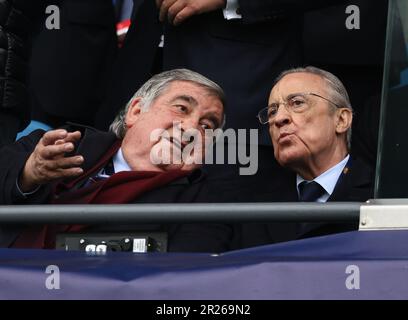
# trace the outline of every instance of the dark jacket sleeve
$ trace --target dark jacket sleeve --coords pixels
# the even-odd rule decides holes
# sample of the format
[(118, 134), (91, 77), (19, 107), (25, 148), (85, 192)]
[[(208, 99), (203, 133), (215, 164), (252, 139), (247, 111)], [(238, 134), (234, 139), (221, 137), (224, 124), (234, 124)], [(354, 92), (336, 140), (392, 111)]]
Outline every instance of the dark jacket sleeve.
[(242, 15), (243, 21), (245, 23), (252, 23), (278, 19), (295, 13), (327, 7), (338, 4), (342, 4), (346, 2), (345, 0), (238, 0), (239, 6), (239, 10)]
[(24, 168), (26, 162), (38, 142), (44, 133), (44, 130), (36, 130), (36, 131), (14, 143), (6, 146), (0, 149), (0, 205), (21, 204), (26, 203), (35, 204), (44, 203), (48, 197), (49, 193), (49, 187), (41, 187), (35, 194), (25, 197), (18, 191), (16, 183), (20, 174)]
[(3, 114), (8, 118), (13, 117), (19, 120), (17, 129), (21, 130), (27, 125), (30, 119), (30, 111), (28, 101), (28, 95), (26, 86), (27, 70), (27, 64), (29, 53), (29, 47), (28, 43), (31, 27), (32, 20), (30, 16), (37, 1), (16, 0), (0, 0), (0, 118)]

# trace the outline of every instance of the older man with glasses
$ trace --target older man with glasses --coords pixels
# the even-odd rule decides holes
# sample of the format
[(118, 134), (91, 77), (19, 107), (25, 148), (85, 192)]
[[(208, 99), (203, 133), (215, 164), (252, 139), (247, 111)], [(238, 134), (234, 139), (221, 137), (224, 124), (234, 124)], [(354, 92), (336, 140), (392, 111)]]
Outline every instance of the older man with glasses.
[(325, 202), (329, 200), (336, 200), (340, 201), (349, 200), (366, 200), (371, 194), (371, 190), (364, 188), (365, 193), (353, 192), (353, 183), (344, 191), (342, 185), (346, 183), (359, 182), (357, 186), (362, 187), (360, 174), (367, 171), (362, 163), (350, 157), (351, 128), (353, 112), (347, 92), (340, 80), (329, 72), (313, 67), (293, 69), (282, 73), (275, 82), (269, 98), (269, 105), (258, 113), (258, 117), (261, 123), (269, 125), (269, 130), (273, 144), (275, 157), (279, 164), (296, 172), (296, 184), (300, 201), (308, 201)]
[[(291, 69), (284, 72), (276, 79), (270, 94), (268, 106), (259, 112), (258, 117), (261, 123), (269, 126), (269, 130), (273, 145), (275, 157), (279, 164), (293, 172), (289, 177), (289, 187), (285, 188), (286, 182), (278, 183), (271, 180), (271, 184), (281, 185), (268, 195), (263, 195), (263, 201), (296, 201), (309, 202), (346, 201), (364, 201), (373, 196), (372, 170), (364, 163), (350, 155), (351, 128), (353, 112), (346, 89), (338, 78), (329, 72), (313, 67)], [(266, 224), (248, 225), (241, 227), (241, 234), (239, 246), (243, 247), (283, 241), (352, 230), (357, 228), (357, 224), (291, 223), (270, 223)]]

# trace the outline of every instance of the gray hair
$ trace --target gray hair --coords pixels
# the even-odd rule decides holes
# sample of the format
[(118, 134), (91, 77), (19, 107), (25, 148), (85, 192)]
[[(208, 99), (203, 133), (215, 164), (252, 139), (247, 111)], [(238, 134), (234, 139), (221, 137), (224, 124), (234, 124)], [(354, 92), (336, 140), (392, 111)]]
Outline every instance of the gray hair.
[[(225, 95), (221, 87), (211, 80), (196, 72), (186, 69), (173, 69), (175, 70), (166, 71), (155, 75), (151, 78), (141, 87), (140, 87), (127, 104), (118, 114), (110, 126), (109, 130), (114, 133), (119, 139), (123, 139), (127, 130), (125, 118), (129, 108), (132, 104), (133, 100), (140, 97), (141, 112), (146, 112), (150, 106), (169, 86), (173, 81), (185, 81), (192, 82), (206, 89), (211, 94), (219, 98), (225, 109)], [(225, 122), (225, 114), (222, 121)]]
[[(328, 98), (337, 106), (347, 108), (353, 110), (352, 106), (350, 102), (349, 96), (345, 87), (338, 77), (329, 72), (313, 66), (309, 66), (302, 68), (294, 68), (283, 72), (278, 76), (274, 82), (273, 87), (288, 74), (299, 73), (306, 73), (313, 74), (319, 76), (326, 82), (330, 97)], [(351, 136), (352, 130), (351, 125), (347, 132), (346, 137), (346, 141), (349, 151), (351, 147)]]

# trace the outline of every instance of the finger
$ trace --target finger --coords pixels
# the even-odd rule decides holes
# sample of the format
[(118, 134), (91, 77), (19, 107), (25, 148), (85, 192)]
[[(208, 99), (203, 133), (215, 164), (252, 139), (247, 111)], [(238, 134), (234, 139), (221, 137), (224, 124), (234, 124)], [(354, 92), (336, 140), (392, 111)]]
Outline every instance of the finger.
[(64, 139), (67, 135), (68, 134), (66, 130), (60, 129), (58, 130), (53, 130), (46, 132), (43, 136), (40, 141), (41, 144), (45, 146), (49, 145), (53, 145), (55, 141), (59, 140), (60, 139)]
[(81, 136), (81, 132), (80, 131), (76, 131), (74, 132), (70, 132), (68, 133), (66, 138), (65, 139), (66, 142), (75, 142), (80, 140)]
[(58, 145), (66, 143), (65, 142), (65, 140), (64, 139), (60, 139), (56, 141), (55, 141), (54, 145)]
[(47, 161), (44, 166), (45, 170), (50, 172), (64, 170), (64, 169), (73, 168), (78, 168), (83, 164), (84, 160), (82, 156), (73, 156), (75, 157), (62, 158), (55, 160)]
[(80, 131), (77, 131), (73, 132), (68, 132), (66, 137), (63, 139), (58, 140), (53, 144), (61, 144), (69, 142), (74, 142), (72, 143), (79, 141), (81, 137), (81, 133)]
[(83, 163), (83, 159), (79, 159), (75, 157), (69, 158), (62, 158), (57, 161), (55, 160), (51, 160), (38, 162), (38, 165), (32, 170), (29, 172), (35, 172), (33, 178), (31, 178), (33, 184), (37, 185), (51, 182), (57, 179), (66, 177), (65, 171), (67, 170), (72, 174), (68, 174), (68, 176), (75, 175), (79, 175), (83, 173), (83, 169), (78, 166)]
[(69, 178), (80, 176), (83, 172), (83, 170), (84, 169), (75, 167), (76, 168), (60, 169), (62, 170), (52, 172), (48, 178), (49, 182), (60, 179)]
[(187, 19), (194, 15), (196, 13), (192, 7), (187, 6), (182, 10), (179, 12), (178, 13), (174, 19), (173, 23), (175, 26), (179, 25)]
[(74, 145), (71, 143), (65, 143), (61, 144), (56, 144), (43, 147), (38, 150), (38, 153), (41, 158), (50, 160), (58, 156), (64, 155), (65, 153), (72, 152), (74, 149)]
[(184, 9), (186, 5), (183, 1), (176, 1), (168, 10), (167, 17), (170, 24), (173, 24), (174, 20), (178, 13)]
[(183, 1), (181, 0), (164, 0), (161, 5), (160, 8), (159, 19), (162, 23), (164, 21), (168, 13), (168, 9), (177, 1)]

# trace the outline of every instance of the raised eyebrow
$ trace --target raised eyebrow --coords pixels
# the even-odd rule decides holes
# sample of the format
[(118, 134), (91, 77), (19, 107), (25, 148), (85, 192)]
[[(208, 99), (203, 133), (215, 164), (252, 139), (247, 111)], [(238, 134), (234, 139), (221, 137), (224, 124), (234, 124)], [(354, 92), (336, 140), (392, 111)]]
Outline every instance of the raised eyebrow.
[(268, 103), (268, 109), (272, 107), (272, 106), (276, 106), (279, 102), (275, 101), (273, 103), (272, 101), (269, 105)]
[(286, 97), (286, 101), (287, 101), (295, 97), (301, 96), (301, 97), (305, 96), (305, 93), (300, 93), (301, 92), (297, 93), (294, 93), (290, 94)]
[(198, 104), (197, 100), (191, 96), (187, 95), (180, 95), (178, 96), (177, 96), (170, 101), (170, 103), (173, 103), (177, 101), (177, 100), (181, 100), (188, 103), (193, 106), (197, 106)]
[[(286, 101), (287, 101), (293, 98), (298, 96), (302, 96), (302, 97), (306, 94), (302, 92), (298, 92), (300, 93), (293, 93), (286, 96)], [(274, 104), (275, 106), (280, 103), (277, 101), (275, 101), (268, 104), (268, 108), (271, 108)]]

